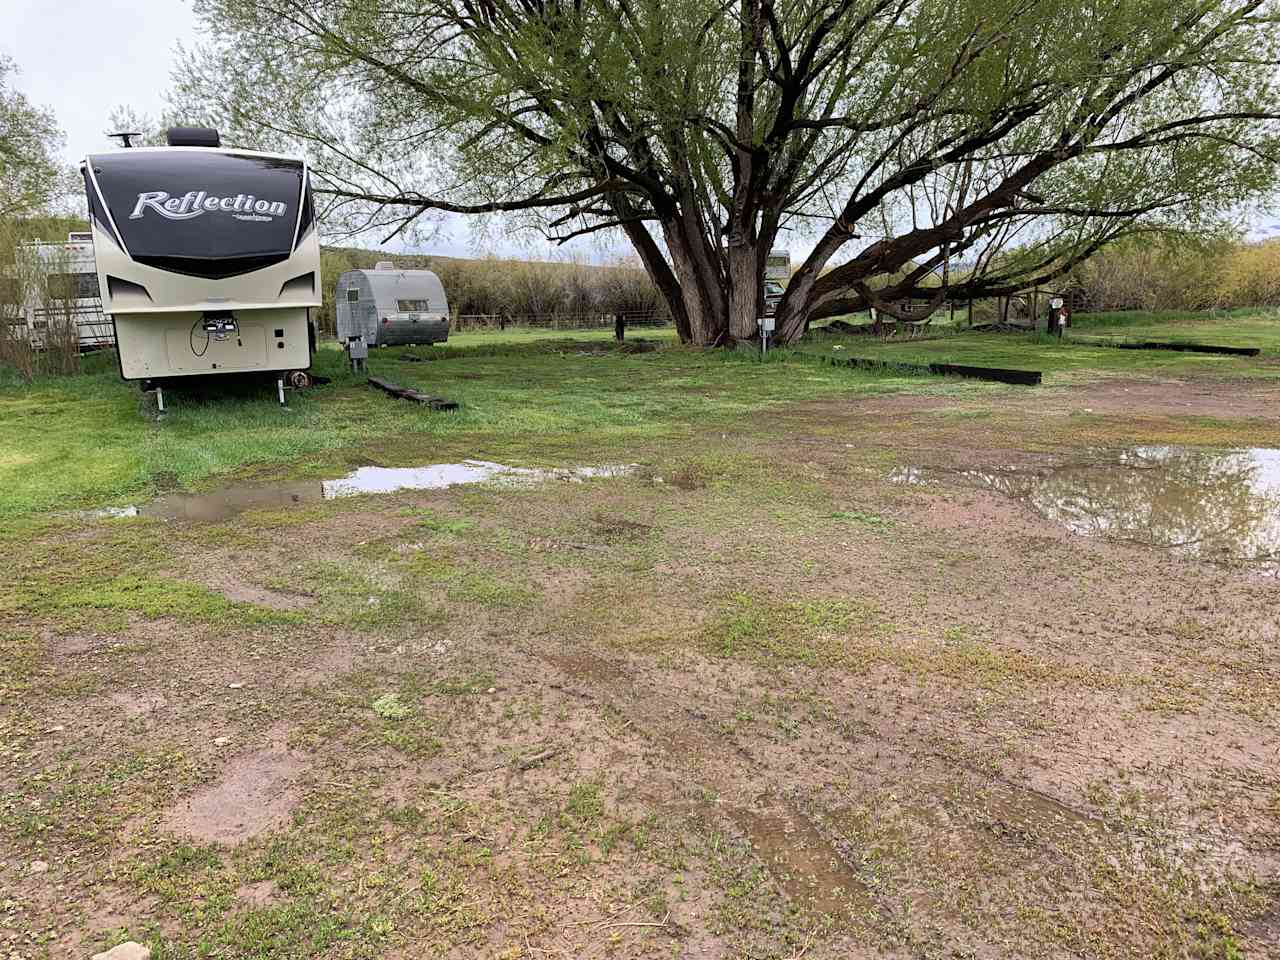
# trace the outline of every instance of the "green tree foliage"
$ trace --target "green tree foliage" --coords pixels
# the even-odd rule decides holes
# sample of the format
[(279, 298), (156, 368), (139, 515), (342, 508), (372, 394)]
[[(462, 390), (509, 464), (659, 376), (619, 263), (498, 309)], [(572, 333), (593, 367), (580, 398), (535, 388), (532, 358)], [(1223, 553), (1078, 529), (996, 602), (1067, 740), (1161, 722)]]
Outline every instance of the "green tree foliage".
[(606, 230), (626, 235), (666, 301), (684, 339), (699, 344), (730, 343), (755, 336), (764, 258), (784, 238), (805, 234), (815, 245), (794, 274), (779, 309), (779, 337), (800, 337), (811, 319), (873, 305), (892, 313), (904, 297), (940, 302), (938, 276), (955, 257), (976, 263), (950, 291), (956, 296), (984, 296), (1058, 278), (1104, 244), (1135, 232), (1219, 228), (1224, 212), (1244, 209), (1272, 186), (1277, 156), (1278, 0), (574, 0), (197, 0), (210, 42), (186, 58), (176, 97), (182, 108), (222, 127), (234, 143), (297, 144), (308, 151), (328, 198), (328, 220), (399, 230), (437, 213), (506, 214), (559, 240)]
[(53, 202), (68, 190), (68, 171), (58, 157), (64, 138), (51, 113), (35, 106), (13, 85), (14, 65), (10, 59), (0, 56), (0, 220), (10, 221), (45, 213)]

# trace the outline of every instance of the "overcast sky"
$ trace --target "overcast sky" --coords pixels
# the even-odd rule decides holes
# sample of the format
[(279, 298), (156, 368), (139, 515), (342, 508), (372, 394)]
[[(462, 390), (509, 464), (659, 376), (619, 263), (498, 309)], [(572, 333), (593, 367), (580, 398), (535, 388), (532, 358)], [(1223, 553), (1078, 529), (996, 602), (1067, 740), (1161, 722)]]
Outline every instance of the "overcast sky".
[(106, 148), (111, 142), (104, 137), (108, 116), (115, 106), (130, 105), (140, 112), (158, 114), (163, 107), (173, 61), (173, 46), (178, 39), (190, 40), (195, 22), (188, 0), (61, 0), (2, 0), (7, 8), (16, 5), (16, 29), (0, 35), (0, 49), (15, 61), (20, 71), (15, 83), (34, 103), (51, 108), (67, 137), (67, 159), (77, 161), (87, 153)]

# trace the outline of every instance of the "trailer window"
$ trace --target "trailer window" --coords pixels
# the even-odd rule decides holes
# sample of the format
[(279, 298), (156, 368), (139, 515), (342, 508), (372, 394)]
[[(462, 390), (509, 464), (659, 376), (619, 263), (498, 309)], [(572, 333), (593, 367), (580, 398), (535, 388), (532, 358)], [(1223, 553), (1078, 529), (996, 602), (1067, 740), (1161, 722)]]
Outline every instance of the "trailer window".
[(398, 311), (402, 313), (430, 312), (430, 304), (428, 300), (421, 299), (403, 300), (398, 300)]
[(100, 294), (97, 275), (93, 273), (61, 273), (48, 276), (47, 287), (50, 298), (58, 300), (99, 298)]
[(359, 292), (358, 288), (349, 288), (346, 292), (346, 298), (349, 303), (355, 303), (359, 301)]

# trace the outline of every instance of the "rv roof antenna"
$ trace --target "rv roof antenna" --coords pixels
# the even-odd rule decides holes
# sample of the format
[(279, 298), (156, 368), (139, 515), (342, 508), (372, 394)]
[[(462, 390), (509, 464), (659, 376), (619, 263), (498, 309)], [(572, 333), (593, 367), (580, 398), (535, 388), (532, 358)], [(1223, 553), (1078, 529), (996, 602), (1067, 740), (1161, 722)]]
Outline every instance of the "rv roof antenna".
[(130, 132), (123, 131), (106, 134), (110, 138), (120, 138), (122, 147), (127, 148), (133, 147), (132, 138), (137, 138), (143, 135), (139, 132)]

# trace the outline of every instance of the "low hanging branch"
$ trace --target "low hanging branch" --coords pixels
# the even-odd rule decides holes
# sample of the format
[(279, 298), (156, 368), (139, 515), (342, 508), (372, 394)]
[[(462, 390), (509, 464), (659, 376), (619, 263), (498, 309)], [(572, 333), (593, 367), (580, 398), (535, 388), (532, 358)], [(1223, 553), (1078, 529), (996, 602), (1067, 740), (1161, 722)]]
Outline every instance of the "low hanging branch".
[[(914, 297), (933, 310), (949, 296), (990, 295), (1060, 275), (1108, 241), (1141, 230), (1199, 227), (1268, 196), (1280, 154), (1280, 0), (1115, 0), (1084, 18), (1078, 0), (955, 0), (945, 12), (907, 0), (675, 0), (676, 6), (608, 0), (538, 3), (515, 0), (420, 0), (410, 5), (360, 4), (358, 16), (343, 0), (202, 0), (198, 7), (209, 43), (187, 58), (174, 99), (242, 144), (293, 139), (325, 174), (333, 212), (363, 210), (366, 225), (406, 227), (427, 212), (506, 216), (561, 243), (606, 232), (632, 244), (688, 343), (728, 344), (756, 337), (765, 259), (790, 229), (812, 241), (777, 306), (776, 337), (793, 342), (813, 319), (861, 305), (899, 313), (898, 301)], [(943, 252), (944, 293), (912, 274)], [(969, 274), (953, 284), (948, 261), (967, 250), (976, 258)]]

